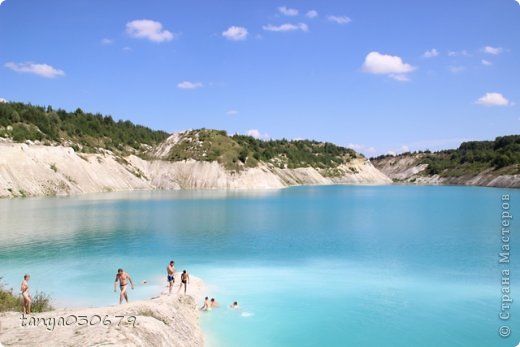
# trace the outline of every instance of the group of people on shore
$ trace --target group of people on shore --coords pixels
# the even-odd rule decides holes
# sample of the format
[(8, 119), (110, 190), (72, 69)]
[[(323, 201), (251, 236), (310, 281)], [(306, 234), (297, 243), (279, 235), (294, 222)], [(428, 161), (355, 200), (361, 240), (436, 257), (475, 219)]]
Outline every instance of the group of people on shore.
[[(114, 292), (116, 292), (117, 282), (119, 282), (120, 286), (120, 304), (122, 304), (123, 298), (128, 304), (128, 300), (127, 287), (129, 282), (133, 290), (135, 287), (134, 283), (130, 275), (121, 268), (119, 268), (116, 275), (114, 283)], [(175, 263), (172, 259), (167, 266), (166, 270), (167, 272), (167, 280), (169, 288), (168, 295), (171, 295), (175, 282), (175, 275), (176, 271), (175, 267)], [(181, 282), (177, 291), (178, 294), (184, 286), (184, 294), (188, 293), (187, 292), (187, 286), (189, 283), (190, 278), (188, 272), (184, 269), (180, 277)], [(146, 281), (142, 282), (146, 284)]]
[[(123, 268), (119, 268), (117, 271), (114, 283), (114, 292), (117, 292), (117, 284), (119, 281), (120, 293), (119, 303), (122, 304), (123, 300), (129, 302), (127, 290), (129, 283), (133, 291), (135, 284), (129, 273), (125, 272)], [(30, 275), (25, 273), (20, 289), (23, 300), (23, 314), (31, 314), (31, 307), (32, 299), (29, 290), (29, 285)], [(168, 295), (171, 295), (175, 282), (175, 276), (176, 272), (175, 267), (175, 263), (172, 259), (167, 266), (166, 271), (167, 271)], [(205, 297), (204, 303), (200, 309), (202, 311), (209, 311), (220, 306), (218, 302), (213, 298)], [(181, 282), (177, 291), (178, 294), (184, 286), (184, 294), (187, 294), (187, 289), (190, 279), (188, 272), (184, 269), (180, 277)], [(229, 307), (233, 309), (239, 309), (238, 301), (234, 301)], [(143, 281), (143, 285), (148, 282)]]
[[(122, 304), (124, 299), (128, 304), (128, 283), (133, 290), (135, 288), (135, 284), (129, 273), (125, 272), (123, 268), (119, 268), (116, 274), (114, 284), (114, 292), (117, 292), (117, 284), (119, 281), (120, 295), (119, 303)], [(30, 275), (25, 273), (21, 284), (20, 291), (23, 300), (22, 305), (22, 310), (24, 314), (30, 314), (31, 310), (32, 298), (29, 291), (29, 285)], [(171, 294), (175, 281), (175, 275), (176, 271), (174, 266), (175, 262), (171, 260), (167, 267), (167, 279), (169, 287), (169, 295)], [(184, 287), (184, 294), (187, 294), (187, 288), (190, 279), (187, 271), (183, 270), (180, 277), (181, 282), (177, 293), (181, 291), (182, 287)], [(141, 283), (146, 284), (146, 280)]]
[[(169, 294), (171, 294), (173, 287), (175, 283), (175, 263), (172, 259), (167, 267), (167, 280), (169, 284)], [(186, 294), (187, 288), (187, 284), (189, 284), (189, 275), (186, 270), (183, 270), (182, 274), (181, 275), (181, 283), (177, 292), (178, 293), (184, 285), (184, 294)]]

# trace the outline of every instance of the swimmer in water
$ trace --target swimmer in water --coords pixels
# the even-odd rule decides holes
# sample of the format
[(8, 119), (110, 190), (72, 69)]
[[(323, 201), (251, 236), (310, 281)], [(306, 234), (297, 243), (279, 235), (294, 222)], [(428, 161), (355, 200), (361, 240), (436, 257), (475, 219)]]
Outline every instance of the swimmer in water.
[(209, 311), (211, 310), (209, 298), (207, 297), (205, 297), (204, 303), (202, 307), (199, 309), (202, 311)]
[(234, 301), (233, 303), (228, 306), (232, 309), (239, 309), (240, 307), (237, 301)]

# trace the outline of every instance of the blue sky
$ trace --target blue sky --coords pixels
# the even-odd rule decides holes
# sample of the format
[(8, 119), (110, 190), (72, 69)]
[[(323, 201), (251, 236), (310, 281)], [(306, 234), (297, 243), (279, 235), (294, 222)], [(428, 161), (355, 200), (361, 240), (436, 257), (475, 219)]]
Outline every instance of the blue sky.
[(367, 1), (270, 1), (219, 1), (47, 0), (5, 0), (0, 6), (0, 98), (7, 100), (103, 113), (159, 129), (174, 131), (200, 127), (224, 129), (231, 133), (248, 133), (265, 138), (310, 138), (352, 147), (369, 156), (407, 150), (452, 148), (468, 139), (490, 139), (502, 135), (520, 133), (520, 6), (515, 0)]

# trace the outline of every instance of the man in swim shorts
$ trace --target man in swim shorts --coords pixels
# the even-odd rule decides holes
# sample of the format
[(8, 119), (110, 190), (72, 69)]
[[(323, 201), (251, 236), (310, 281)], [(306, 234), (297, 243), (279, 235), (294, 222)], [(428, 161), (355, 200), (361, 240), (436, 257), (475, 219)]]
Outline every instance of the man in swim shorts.
[(114, 292), (116, 292), (116, 284), (119, 280), (120, 288), (120, 304), (122, 304), (123, 298), (125, 299), (128, 304), (128, 299), (127, 290), (128, 282), (130, 282), (132, 290), (134, 289), (134, 283), (130, 275), (127, 273), (121, 268), (119, 268), (115, 278), (114, 287)]
[(167, 267), (167, 280), (169, 284), (169, 294), (171, 294), (173, 286), (174, 286), (175, 279), (174, 274), (175, 276), (175, 269), (174, 262), (172, 259)]
[(182, 285), (184, 285), (184, 294), (186, 294), (187, 289), (187, 285), (189, 282), (189, 275), (186, 270), (183, 270), (183, 273), (181, 275), (181, 284), (178, 291), (182, 288)]

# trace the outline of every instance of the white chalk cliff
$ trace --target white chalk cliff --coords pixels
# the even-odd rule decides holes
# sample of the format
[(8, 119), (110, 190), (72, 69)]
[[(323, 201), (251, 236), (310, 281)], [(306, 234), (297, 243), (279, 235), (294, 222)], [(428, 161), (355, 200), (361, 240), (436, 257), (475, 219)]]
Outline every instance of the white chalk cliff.
[(178, 140), (179, 134), (174, 134), (154, 150), (153, 160), (145, 160), (133, 155), (122, 157), (109, 151), (94, 154), (76, 153), (71, 147), (5, 142), (0, 144), (0, 197), (35, 196), (65, 195), (98, 192), (161, 189), (270, 189), (281, 188), (293, 185), (362, 184), (388, 184), (392, 181), (364, 158), (355, 158), (339, 167), (341, 175), (325, 176), (316, 169), (311, 167), (291, 169), (277, 167), (267, 163), (261, 163), (256, 167), (233, 171), (227, 170), (217, 162), (188, 160), (184, 161), (171, 161), (160, 159), (165, 157)]

